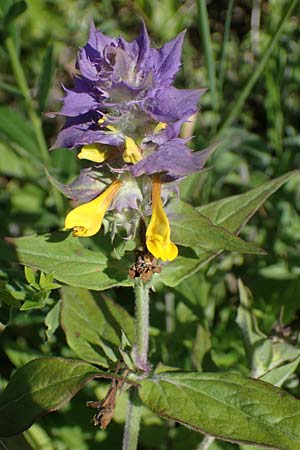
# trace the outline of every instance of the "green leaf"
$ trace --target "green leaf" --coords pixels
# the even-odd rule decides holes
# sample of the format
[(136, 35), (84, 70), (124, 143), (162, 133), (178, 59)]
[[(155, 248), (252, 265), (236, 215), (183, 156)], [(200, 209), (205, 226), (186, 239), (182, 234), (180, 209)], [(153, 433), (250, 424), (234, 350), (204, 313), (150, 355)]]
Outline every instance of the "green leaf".
[(270, 383), (278, 387), (281, 387), (295, 371), (297, 368), (300, 362), (300, 356), (299, 356), (293, 361), (288, 363), (281, 366), (275, 368), (266, 373), (262, 376), (261, 375), (260, 380)]
[(37, 97), (38, 101), (39, 109), (40, 112), (44, 112), (47, 106), (47, 102), (49, 91), (50, 89), (54, 66), (53, 49), (52, 45), (47, 48), (43, 61), (41, 76), (39, 80)]
[(59, 232), (40, 236), (34, 235), (9, 240), (16, 246), (16, 250), (20, 263), (34, 267), (48, 273), (53, 273), (55, 279), (72, 286), (98, 290), (102, 290), (117, 286), (132, 286), (133, 282), (128, 278), (128, 272), (131, 262), (126, 255), (120, 260), (113, 259), (110, 255), (107, 240), (102, 235), (98, 237), (103, 241), (103, 250), (98, 248), (96, 252), (83, 247), (80, 238), (75, 238), (70, 234)]
[(132, 317), (120, 306), (115, 303), (106, 296), (98, 299), (98, 302), (89, 291), (82, 289), (67, 287), (62, 288), (62, 303), (61, 324), (65, 332), (68, 344), (73, 351), (81, 358), (86, 361), (108, 367), (107, 359), (115, 360), (115, 350), (121, 347), (122, 339), (121, 327), (131, 341), (134, 337), (134, 322)]
[(91, 365), (78, 360), (67, 359), (56, 357), (36, 359), (25, 365), (14, 374), (0, 398), (0, 437), (7, 437), (15, 435), (29, 428), (36, 419), (46, 413), (58, 410), (67, 402), (90, 380), (96, 377), (110, 377), (108, 373), (100, 371)]
[(237, 315), (236, 321), (240, 328), (243, 334), (246, 349), (251, 369), (251, 373), (254, 378), (258, 378), (267, 371), (272, 359), (272, 341), (264, 334), (260, 331), (255, 317), (251, 309), (251, 305), (252, 301), (250, 291), (247, 290), (241, 280), (238, 280), (238, 284), (240, 299), (240, 304)]
[[(30, 152), (19, 148), (17, 149), (10, 145), (12, 142), (4, 142), (0, 144), (0, 173), (9, 176), (16, 178), (25, 179), (29, 179), (36, 178), (40, 172), (40, 168), (36, 166), (37, 161), (30, 160), (28, 156)], [(1, 123), (0, 128), (1, 130)]]
[(51, 309), (48, 313), (45, 318), (45, 324), (47, 328), (46, 333), (47, 340), (49, 340), (53, 335), (59, 326), (59, 322), (61, 307), (61, 301), (58, 301)]
[[(268, 197), (277, 190), (285, 183), (292, 178), (299, 175), (299, 171), (293, 171), (275, 179), (267, 182), (257, 188), (251, 190), (244, 194), (229, 197), (197, 208), (198, 211), (210, 219), (213, 224), (220, 226), (232, 233), (238, 234), (240, 231), (261, 206)], [(160, 281), (169, 286), (174, 287), (183, 280), (194, 274), (198, 271), (206, 264), (217, 256), (219, 252), (211, 250), (203, 252), (196, 247), (192, 249), (180, 249), (180, 254), (175, 260), (163, 267), (163, 269), (159, 277)], [(173, 240), (173, 224), (171, 227), (171, 237)], [(175, 218), (172, 222), (176, 222)]]
[(220, 250), (235, 251), (243, 253), (261, 254), (265, 253), (255, 245), (244, 241), (224, 228), (214, 225), (209, 219), (200, 213), (188, 203), (175, 201), (170, 207), (172, 215), (170, 221), (172, 232), (172, 240), (176, 243), (180, 245), (197, 249), (197, 253), (207, 253), (209, 250), (214, 252)]
[(245, 342), (246, 352), (249, 357), (252, 376), (268, 382), (280, 387), (296, 369), (299, 363), (300, 354), (300, 350), (294, 346), (286, 342), (279, 342), (268, 337), (260, 331), (255, 317), (252, 311), (251, 306), (252, 300), (250, 292), (244, 285), (241, 280), (238, 280), (238, 284), (240, 299), (240, 307), (239, 305), (236, 321), (242, 331)]
[(234, 233), (239, 233), (244, 226), (258, 210), (269, 196), (275, 192), (287, 182), (296, 176), (300, 175), (299, 171), (295, 170), (265, 183), (260, 186), (249, 191), (244, 194), (228, 197), (212, 203), (197, 208), (197, 210), (207, 217), (216, 225), (221, 226)]
[(165, 418), (174, 420), (203, 433), (209, 434), (231, 442), (255, 444), (283, 450), (295, 450), (299, 449), (300, 433), (300, 401), (284, 391), (269, 384), (230, 373), (180, 373), (164, 373), (149, 379), (141, 380), (139, 394), (143, 403), (155, 413)]
[(28, 283), (28, 284), (32, 285), (36, 284), (35, 278), (35, 274), (33, 270), (29, 267), (25, 266), (24, 268), (24, 272), (26, 280)]
[(25, 1), (19, 1), (14, 3), (8, 8), (8, 10), (3, 19), (3, 25), (6, 27), (8, 25), (19, 16), (24, 12), (26, 11), (27, 7), (27, 5)]
[(4, 106), (0, 106), (0, 133), (2, 133), (11, 141), (19, 145), (31, 153), (37, 153), (37, 146), (31, 125), (18, 113), (10, 108)]

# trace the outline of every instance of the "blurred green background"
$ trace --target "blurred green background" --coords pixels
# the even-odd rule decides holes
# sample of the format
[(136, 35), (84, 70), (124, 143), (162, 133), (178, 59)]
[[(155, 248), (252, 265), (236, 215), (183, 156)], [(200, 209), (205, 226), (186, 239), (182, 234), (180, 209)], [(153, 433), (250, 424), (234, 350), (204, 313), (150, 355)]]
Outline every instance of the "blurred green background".
[[(121, 34), (130, 41), (139, 33), (141, 17), (145, 20), (153, 46), (160, 46), (186, 28), (181, 70), (174, 84), (183, 88), (209, 88), (201, 100), (201, 112), (181, 131), (185, 137), (194, 136), (190, 146), (198, 150), (216, 141), (221, 144), (210, 162), (210, 170), (201, 176), (195, 174), (181, 183), (181, 196), (196, 206), (231, 195), (242, 193), (268, 180), (299, 167), (300, 133), (300, 6), (297, 0), (222, 0), (214, 1), (144, 0), (104, 1), (66, 0), (28, 0), (24, 2), (1, 0), (0, 57), (0, 265), (0, 388), (4, 387), (14, 370), (36, 356), (45, 355), (74, 356), (66, 344), (63, 331), (44, 319), (59, 298), (59, 291), (44, 289), (43, 282), (33, 291), (3, 237), (56, 231), (62, 227), (68, 203), (47, 181), (44, 166), (60, 181), (69, 182), (78, 173), (80, 166), (73, 153), (63, 149), (47, 152), (64, 120), (51, 117), (51, 112), (60, 110), (61, 83), (71, 88), (78, 47), (86, 43), (91, 18), (102, 32), (112, 36)], [(274, 342), (287, 342), (298, 350), (300, 283), (300, 185), (298, 176), (270, 198), (242, 233), (245, 239), (254, 241), (269, 252), (265, 257), (224, 254), (199, 273), (173, 289), (162, 287), (152, 294), (151, 317), (151, 361), (185, 369), (210, 371), (233, 369), (250, 376), (249, 355), (245, 349), (241, 332), (235, 321), (239, 302), (237, 281), (240, 277), (253, 293), (252, 314), (262, 332)], [(90, 422), (92, 412), (85, 405), (85, 401), (104, 395), (107, 384), (92, 383), (61, 411), (43, 418), (21, 436), (0, 442), (7, 450), (104, 450), (121, 448), (122, 432), (125, 415), (126, 394), (120, 396), (115, 419), (106, 431), (95, 429)], [(141, 450), (234, 449), (246, 447), (215, 441), (200, 444), (203, 436), (171, 422), (164, 422), (145, 410), (142, 423)], [(131, 290), (118, 288), (107, 293), (133, 313), (133, 300)], [(296, 369), (285, 381), (285, 387), (299, 397), (299, 377)], [(34, 302), (21, 310), (20, 305), (26, 300)]]

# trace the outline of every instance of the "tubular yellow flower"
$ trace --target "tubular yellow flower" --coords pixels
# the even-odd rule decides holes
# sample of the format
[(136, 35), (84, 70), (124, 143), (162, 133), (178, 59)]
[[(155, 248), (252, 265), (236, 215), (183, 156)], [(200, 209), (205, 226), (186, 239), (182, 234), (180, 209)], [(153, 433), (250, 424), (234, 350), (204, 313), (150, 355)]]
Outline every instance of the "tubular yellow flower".
[(113, 199), (121, 185), (121, 181), (116, 180), (100, 195), (92, 201), (79, 206), (74, 209), (66, 216), (65, 223), (65, 230), (69, 229), (73, 229), (73, 235), (79, 237), (90, 237), (97, 233), (101, 227), (103, 218)]
[(146, 232), (146, 245), (149, 251), (155, 258), (159, 258), (165, 261), (171, 261), (177, 257), (178, 253), (178, 249), (176, 245), (170, 241), (170, 235), (171, 232), (169, 222), (166, 214), (164, 211), (161, 198), (161, 184), (158, 178), (154, 178), (152, 186), (152, 216)]
[(108, 155), (108, 150), (101, 148), (104, 147), (100, 144), (94, 143), (96, 144), (92, 144), (84, 145), (81, 149), (77, 156), (80, 159), (84, 159), (98, 163), (101, 163), (106, 160)]

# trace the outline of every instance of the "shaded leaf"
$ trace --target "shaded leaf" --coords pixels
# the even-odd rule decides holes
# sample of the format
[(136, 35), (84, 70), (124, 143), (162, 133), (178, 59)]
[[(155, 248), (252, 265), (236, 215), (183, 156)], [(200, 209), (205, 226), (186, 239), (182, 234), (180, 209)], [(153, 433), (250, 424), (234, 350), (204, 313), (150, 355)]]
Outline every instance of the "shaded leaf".
[(53, 335), (57, 329), (59, 325), (59, 321), (61, 308), (61, 301), (59, 301), (55, 303), (55, 304), (47, 314), (45, 318), (45, 324), (47, 328), (46, 333), (45, 332), (48, 341)]
[(10, 108), (4, 106), (0, 106), (0, 132), (4, 134), (9, 140), (19, 145), (27, 150), (31, 153), (37, 153), (37, 146), (34, 137), (33, 131), (31, 125), (18, 113)]
[(269, 384), (230, 373), (173, 373), (160, 374), (151, 379), (141, 380), (139, 394), (143, 402), (147, 406), (155, 413), (163, 417), (177, 421), (198, 431), (208, 434), (233, 442), (255, 444), (283, 450), (297, 450), (300, 438), (300, 401), (284, 391)]
[(38, 84), (38, 89), (37, 98), (40, 112), (44, 112), (47, 106), (47, 101), (50, 88), (54, 68), (53, 47), (51, 44), (47, 49), (43, 59), (41, 75)]
[(121, 329), (123, 329), (131, 341), (134, 337), (134, 325), (133, 318), (120, 306), (107, 297), (100, 298), (97, 302), (89, 291), (82, 289), (67, 287), (62, 288), (62, 306), (61, 323), (66, 335), (68, 344), (77, 355), (84, 360), (93, 363), (100, 364), (101, 366), (108, 367), (107, 359), (109, 356), (108, 352), (110, 348), (114, 352), (121, 344), (122, 336)]
[(240, 299), (240, 307), (239, 305), (236, 321), (242, 331), (245, 342), (246, 352), (249, 357), (251, 370), (251, 374), (254, 378), (258, 378), (280, 387), (296, 369), (299, 363), (300, 350), (288, 342), (280, 341), (276, 338), (268, 337), (260, 331), (255, 317), (252, 311), (251, 306), (252, 301), (250, 292), (244, 285), (241, 280), (238, 280), (238, 284)]
[(272, 384), (278, 387), (281, 387), (295, 371), (297, 368), (300, 362), (300, 356), (299, 356), (293, 361), (273, 369), (261, 376), (260, 379), (264, 381)]
[(0, 437), (7, 437), (15, 435), (29, 428), (34, 421), (42, 415), (59, 409), (67, 402), (91, 379), (97, 377), (106, 377), (115, 376), (99, 370), (91, 365), (78, 360), (67, 359), (56, 357), (36, 359), (25, 365), (14, 374), (0, 398)]
[(22, 0), (22, 1), (15, 2), (11, 4), (3, 18), (3, 25), (6, 27), (8, 25), (19, 16), (24, 12), (26, 11), (27, 7), (27, 6), (26, 2)]

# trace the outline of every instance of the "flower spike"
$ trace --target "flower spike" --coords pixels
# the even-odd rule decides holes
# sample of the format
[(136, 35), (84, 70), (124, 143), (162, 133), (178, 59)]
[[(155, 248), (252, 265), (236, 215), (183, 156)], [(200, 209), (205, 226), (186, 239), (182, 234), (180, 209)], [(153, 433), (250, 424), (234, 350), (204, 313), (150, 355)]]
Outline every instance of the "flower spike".
[(165, 261), (171, 261), (177, 257), (178, 253), (178, 248), (170, 239), (170, 234), (171, 232), (169, 222), (166, 214), (163, 208), (161, 197), (161, 183), (158, 177), (154, 177), (152, 184), (152, 216), (146, 232), (146, 245), (149, 251), (155, 258), (159, 258)]
[(79, 237), (89, 237), (95, 235), (100, 230), (105, 213), (109, 207), (121, 184), (120, 180), (116, 180), (101, 194), (93, 200), (77, 207), (68, 213), (65, 220), (65, 230), (73, 229), (73, 235)]

